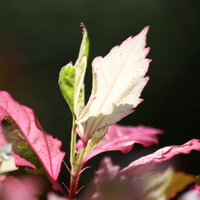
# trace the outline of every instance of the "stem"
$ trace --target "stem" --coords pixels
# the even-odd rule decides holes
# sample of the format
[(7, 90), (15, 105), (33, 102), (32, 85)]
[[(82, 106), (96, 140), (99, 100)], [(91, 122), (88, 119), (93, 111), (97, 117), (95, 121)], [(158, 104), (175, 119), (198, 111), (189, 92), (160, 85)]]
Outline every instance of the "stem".
[(78, 185), (81, 173), (81, 172), (83, 165), (83, 161), (86, 147), (83, 147), (77, 154), (75, 153), (76, 145), (76, 134), (77, 134), (75, 130), (76, 128), (75, 120), (75, 116), (73, 116), (72, 128), (71, 135), (71, 140), (70, 157), (70, 162), (71, 166), (70, 179), (69, 198), (71, 200), (75, 199), (76, 196), (78, 192)]
[(82, 148), (78, 155), (77, 156), (78, 158), (74, 165), (72, 167), (71, 175), (70, 180), (69, 197), (69, 199), (73, 200), (76, 197), (78, 189), (78, 183), (79, 181), (82, 168), (83, 164), (82, 166), (83, 157), (84, 159), (85, 148)]
[(76, 136), (75, 127), (76, 129), (75, 122), (75, 118), (73, 115), (72, 127), (71, 136), (71, 140), (70, 155), (70, 163), (72, 168), (73, 168), (75, 159), (75, 155), (76, 141)]

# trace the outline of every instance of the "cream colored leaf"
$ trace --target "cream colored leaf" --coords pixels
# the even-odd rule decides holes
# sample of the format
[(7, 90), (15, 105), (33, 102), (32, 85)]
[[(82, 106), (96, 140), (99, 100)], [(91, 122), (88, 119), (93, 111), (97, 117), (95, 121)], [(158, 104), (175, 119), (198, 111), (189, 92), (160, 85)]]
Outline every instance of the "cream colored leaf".
[(95, 58), (92, 63), (93, 77), (93, 84), (92, 93), (86, 106), (80, 116), (76, 121), (77, 125), (77, 132), (83, 141), (83, 142), (87, 142), (97, 131), (107, 126), (111, 125), (115, 123), (132, 112), (142, 100), (139, 98), (144, 87), (148, 81), (148, 77), (144, 77), (148, 69), (149, 64), (150, 60), (145, 58), (149, 51), (149, 48), (145, 48), (146, 44), (146, 36), (149, 27), (145, 27), (139, 34), (134, 37), (130, 37), (126, 40), (119, 46), (114, 47), (104, 58), (100, 57)]

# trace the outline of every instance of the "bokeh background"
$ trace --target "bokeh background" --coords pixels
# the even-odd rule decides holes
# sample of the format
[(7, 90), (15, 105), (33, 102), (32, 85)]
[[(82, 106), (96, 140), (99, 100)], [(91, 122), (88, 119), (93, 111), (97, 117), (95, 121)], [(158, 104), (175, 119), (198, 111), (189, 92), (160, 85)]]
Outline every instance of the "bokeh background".
[[(91, 43), (89, 63), (98, 55), (105, 56), (112, 47), (120, 43), (131, 35), (136, 35), (145, 25), (150, 25), (147, 44), (152, 48), (148, 57), (153, 59), (148, 73), (150, 80), (142, 95), (145, 100), (133, 114), (122, 120), (120, 124), (135, 126), (141, 124), (163, 129), (166, 134), (159, 137), (159, 144), (147, 149), (137, 144), (132, 152), (125, 156), (118, 152), (110, 153), (115, 163), (125, 166), (133, 160), (167, 145), (182, 144), (193, 138), (200, 138), (200, 97), (199, 93), (200, 89), (200, 36), (200, 0), (128, 0), (122, 1), (116, 0), (20, 0), (0, 0), (0, 89), (8, 91), (19, 102), (33, 108), (45, 131), (63, 141), (63, 150), (69, 153), (69, 147), (71, 123), (71, 115), (67, 105), (60, 93), (57, 81), (60, 68), (70, 61), (75, 62), (78, 54), (79, 46), (82, 38), (80, 23), (84, 23), (88, 29)], [(194, 152), (190, 155), (178, 156), (169, 162), (178, 170), (184, 170), (189, 173), (200, 174), (200, 152)], [(91, 160), (88, 164), (94, 166), (83, 174), (83, 184), (92, 179), (94, 169), (98, 168), (98, 163), (105, 154)], [(91, 84), (91, 68), (89, 64), (86, 79), (86, 98), (90, 96)], [(63, 167), (60, 180), (68, 184), (67, 170)], [(67, 153), (66, 163), (69, 157)]]

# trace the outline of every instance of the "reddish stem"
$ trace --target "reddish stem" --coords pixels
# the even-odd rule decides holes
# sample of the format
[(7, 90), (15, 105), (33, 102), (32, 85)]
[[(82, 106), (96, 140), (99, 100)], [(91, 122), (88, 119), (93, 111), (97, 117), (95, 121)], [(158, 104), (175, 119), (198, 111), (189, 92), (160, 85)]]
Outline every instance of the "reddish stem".
[(76, 159), (73, 160), (76, 160), (76, 161), (72, 167), (70, 180), (69, 197), (70, 200), (74, 200), (75, 199), (78, 192), (77, 193), (78, 189), (78, 185), (82, 169), (83, 165), (83, 161), (82, 163), (84, 157), (85, 149), (86, 148), (82, 148), (78, 154), (76, 155), (77, 161)]

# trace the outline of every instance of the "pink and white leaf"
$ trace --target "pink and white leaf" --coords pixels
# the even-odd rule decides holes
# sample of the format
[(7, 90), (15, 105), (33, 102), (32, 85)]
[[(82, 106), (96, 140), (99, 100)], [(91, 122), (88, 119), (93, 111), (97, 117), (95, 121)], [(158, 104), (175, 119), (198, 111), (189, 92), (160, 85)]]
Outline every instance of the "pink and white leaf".
[[(162, 130), (150, 127), (143, 126), (141, 125), (136, 127), (130, 126), (124, 126), (115, 124), (115, 125), (110, 126), (108, 132), (104, 137), (92, 151), (88, 154), (84, 160), (84, 162), (86, 162), (93, 157), (103, 152), (110, 151), (120, 151), (123, 153), (128, 153), (133, 147), (135, 143), (138, 143), (144, 146), (144, 147), (148, 147), (158, 142), (157, 136), (158, 134), (162, 134), (163, 132)], [(80, 146), (81, 141), (80, 139), (79, 144)]]
[[(45, 133), (42, 129), (32, 109), (20, 104), (13, 99), (10, 94), (4, 91), (0, 91), (0, 122), (7, 116), (11, 117), (17, 125), (23, 134), (23, 136), (27, 142), (38, 158), (46, 172), (48, 173), (53, 180), (56, 180), (60, 171), (62, 162), (65, 155), (65, 153), (60, 150), (61, 145), (61, 141), (52, 137), (51, 135)], [(15, 159), (16, 165), (27, 166), (31, 167), (36, 168), (33, 163), (31, 163), (20, 156), (13, 153)], [(5, 138), (2, 131), (2, 124), (0, 124), (0, 148), (4, 146), (8, 143)]]
[(126, 167), (123, 169), (122, 169), (120, 173), (125, 174), (129, 173), (132, 174), (137, 174), (144, 173), (142, 172), (148, 170), (151, 168), (157, 163), (159, 163), (170, 159), (176, 155), (181, 154), (187, 154), (194, 150), (200, 151), (200, 140), (198, 139), (193, 139), (182, 145), (178, 145), (168, 146), (160, 149), (153, 153), (146, 156), (140, 158), (134, 161)]
[(97, 57), (92, 61), (93, 81), (93, 86), (91, 95), (86, 106), (76, 121), (77, 127), (77, 132), (85, 144), (92, 137), (101, 138), (102, 136), (97, 131), (114, 124), (126, 116), (133, 112), (134, 108), (136, 108), (138, 104), (142, 102), (140, 98), (141, 93), (148, 81), (148, 77), (144, 77), (148, 69), (149, 64), (151, 60), (145, 59), (150, 49), (145, 47), (146, 45), (146, 37), (149, 27), (145, 27), (139, 34), (134, 37), (130, 37), (120, 45), (113, 48), (111, 50), (105, 57)]

